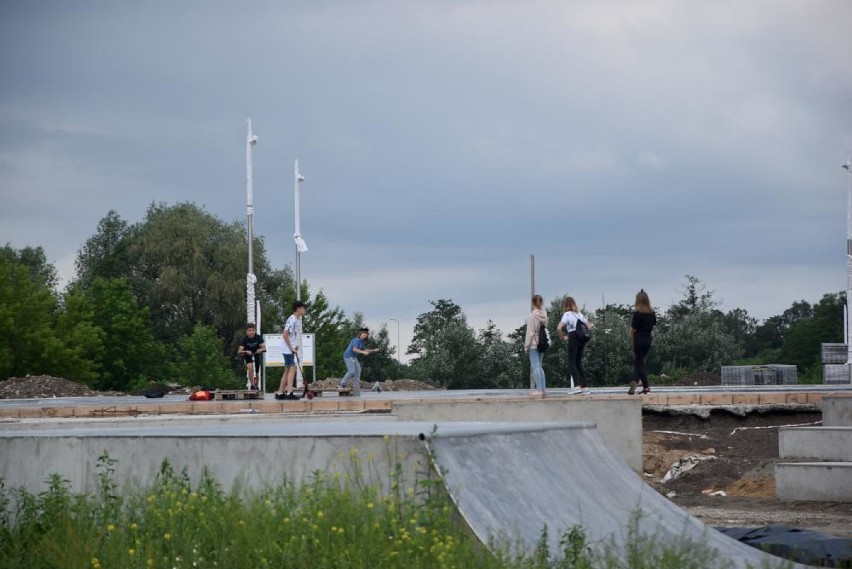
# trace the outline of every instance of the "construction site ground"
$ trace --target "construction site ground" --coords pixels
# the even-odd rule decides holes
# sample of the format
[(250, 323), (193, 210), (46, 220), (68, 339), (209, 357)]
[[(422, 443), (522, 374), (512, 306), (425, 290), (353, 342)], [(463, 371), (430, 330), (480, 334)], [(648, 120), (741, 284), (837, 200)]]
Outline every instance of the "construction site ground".
[[(676, 415), (644, 411), (643, 419), (644, 467), (646, 482), (709, 526), (761, 526), (771, 524), (782, 524), (852, 539), (852, 503), (784, 502), (775, 497), (774, 466), (778, 461), (778, 427), (789, 425), (820, 425), (822, 416), (820, 412), (753, 412), (741, 418), (721, 409), (712, 411), (707, 419), (692, 415)], [(716, 458), (698, 461), (695, 467), (672, 480), (660, 482), (668, 470), (680, 459), (692, 456)]]
[[(690, 414), (670, 413), (655, 406), (647, 406), (643, 414), (644, 478), (652, 487), (707, 524), (717, 526), (761, 526), (769, 524), (783, 524), (852, 539), (852, 503), (784, 502), (775, 498), (774, 466), (778, 459), (778, 427), (790, 425), (819, 425), (822, 418), (818, 408), (792, 411), (757, 407), (742, 417), (722, 408), (715, 409), (705, 417)], [(0, 399), (16, 399), (118, 395), (114, 393), (97, 392), (74, 382), (48, 375), (0, 381)], [(666, 482), (661, 480), (676, 462), (687, 457), (698, 457), (693, 468)], [(434, 388), (419, 381), (381, 382), (384, 390), (421, 390)], [(373, 385), (365, 382), (361, 389), (369, 389)], [(330, 379), (323, 383), (336, 382)]]

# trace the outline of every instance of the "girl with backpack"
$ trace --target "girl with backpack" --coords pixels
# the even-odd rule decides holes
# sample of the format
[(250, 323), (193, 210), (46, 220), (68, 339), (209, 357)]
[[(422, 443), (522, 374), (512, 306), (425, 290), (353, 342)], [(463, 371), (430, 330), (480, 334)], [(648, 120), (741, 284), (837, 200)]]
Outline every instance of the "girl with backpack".
[(586, 317), (581, 313), (573, 297), (567, 296), (563, 303), (564, 314), (557, 327), (560, 339), (568, 341), (568, 358), (569, 374), (575, 379), (575, 384), (579, 386), (579, 392), (583, 394), (589, 394), (590, 390), (587, 385), (585, 372), (582, 363), (583, 351), (586, 343), (590, 337), (589, 332), (593, 327)]
[(526, 320), (526, 330), (524, 348), (529, 357), (532, 372), (535, 383), (535, 390), (531, 391), (530, 396), (545, 396), (546, 380), (542, 365), (542, 359), (548, 343), (546, 329), (548, 321), (547, 314), (543, 307), (543, 298), (539, 295), (533, 295), (532, 300), (532, 310)]
[(632, 318), (630, 331), (634, 355), (634, 369), (637, 379), (631, 381), (628, 393), (633, 396), (640, 380), (643, 388), (639, 395), (650, 393), (650, 389), (645, 364), (645, 359), (652, 344), (652, 330), (656, 323), (656, 316), (647, 293), (641, 288), (635, 298), (635, 309)]

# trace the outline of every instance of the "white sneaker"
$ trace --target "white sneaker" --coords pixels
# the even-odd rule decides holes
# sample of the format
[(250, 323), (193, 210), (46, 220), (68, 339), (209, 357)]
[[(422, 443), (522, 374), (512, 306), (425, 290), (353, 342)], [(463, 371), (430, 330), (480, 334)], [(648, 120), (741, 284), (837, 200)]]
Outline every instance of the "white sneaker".
[(580, 394), (583, 391), (579, 388), (570, 388), (567, 393), (570, 395)]
[(580, 389), (580, 391), (581, 394), (587, 395), (591, 394), (591, 390), (588, 388), (584, 388)]

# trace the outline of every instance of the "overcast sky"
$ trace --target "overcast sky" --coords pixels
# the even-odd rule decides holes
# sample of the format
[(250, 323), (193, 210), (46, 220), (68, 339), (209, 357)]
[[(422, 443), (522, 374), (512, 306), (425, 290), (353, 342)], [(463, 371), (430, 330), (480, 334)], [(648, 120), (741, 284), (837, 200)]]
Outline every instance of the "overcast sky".
[(371, 326), (387, 323), (395, 341), (397, 318), (405, 346), (417, 315), (429, 309), (428, 301), (447, 297), (461, 305), (476, 329), (492, 318), (506, 334), (522, 323), (529, 306), (530, 254), (536, 254), (536, 289), (547, 299), (569, 293), (590, 310), (605, 302), (629, 304), (641, 286), (661, 309), (680, 299), (686, 273), (702, 279), (727, 309), (739, 307), (760, 319), (780, 313), (798, 298), (810, 301), (845, 288), (846, 176), (841, 166), (852, 148), (852, 3), (847, 0), (648, 1), (262, 1), (5, 1), (0, 9), (0, 244), (42, 246), (65, 280), (72, 278), (75, 254), (111, 208), (131, 223), (141, 220), (150, 202), (195, 202), (225, 221), (246, 219), (245, 119), (250, 116), (260, 141), (254, 151), (255, 232), (264, 238), (274, 267), (294, 262), (293, 160), (298, 158), (303, 172), (302, 231), (311, 250), (302, 256), (302, 275), (348, 313), (362, 311)]

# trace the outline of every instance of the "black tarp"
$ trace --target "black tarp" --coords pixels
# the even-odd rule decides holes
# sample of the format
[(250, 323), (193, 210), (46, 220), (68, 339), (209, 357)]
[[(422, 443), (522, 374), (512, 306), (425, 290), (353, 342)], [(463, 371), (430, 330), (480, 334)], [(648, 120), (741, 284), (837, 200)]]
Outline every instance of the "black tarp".
[(798, 562), (819, 567), (852, 568), (852, 539), (835, 537), (808, 530), (803, 530), (780, 524), (774, 524), (756, 528), (734, 527), (730, 528), (718, 527), (716, 529), (734, 539), (777, 556)]

